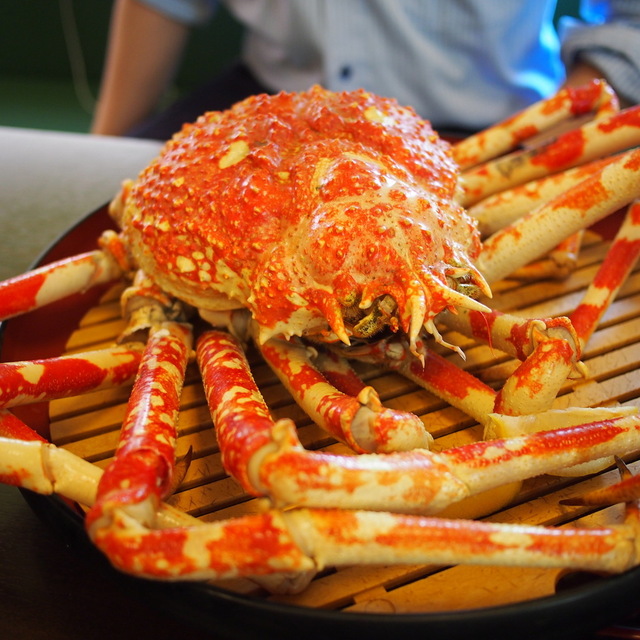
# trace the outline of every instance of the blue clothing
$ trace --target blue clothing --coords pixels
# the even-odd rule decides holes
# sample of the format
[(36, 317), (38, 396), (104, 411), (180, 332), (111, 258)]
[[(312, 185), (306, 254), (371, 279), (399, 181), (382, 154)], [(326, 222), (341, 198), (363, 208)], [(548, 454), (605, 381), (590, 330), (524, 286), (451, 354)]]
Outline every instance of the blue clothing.
[[(242, 59), (261, 84), (272, 90), (303, 90), (316, 83), (336, 91), (363, 88), (411, 106), (441, 129), (477, 130), (502, 119), (536, 100), (552, 94), (564, 79), (564, 66), (578, 57), (600, 69), (620, 95), (633, 102), (640, 102), (640, 0), (583, 0), (586, 22), (563, 25), (560, 38), (553, 25), (556, 0), (501, 0), (497, 2), (477, 0), (225, 0), (227, 7), (247, 27)], [(217, 0), (141, 0), (146, 4), (190, 25), (209, 19), (216, 6)]]

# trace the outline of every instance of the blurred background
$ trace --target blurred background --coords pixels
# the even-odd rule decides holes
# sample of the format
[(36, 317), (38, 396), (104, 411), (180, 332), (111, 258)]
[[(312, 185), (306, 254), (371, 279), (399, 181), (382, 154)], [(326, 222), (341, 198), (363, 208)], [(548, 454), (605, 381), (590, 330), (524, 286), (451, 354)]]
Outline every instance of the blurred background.
[[(77, 132), (88, 132), (101, 74), (113, 0), (5, 0), (0, 7), (0, 125)], [(241, 28), (225, 10), (221, 9), (206, 27), (195, 29), (189, 43), (180, 73), (167, 100), (196, 86), (225, 66), (239, 51)]]
[[(0, 5), (0, 125), (77, 132), (88, 132), (102, 67), (113, 0), (9, 0)], [(237, 55), (242, 29), (225, 10), (221, 9), (207, 26), (195, 29), (174, 87), (166, 99), (170, 100), (196, 86), (223, 68)], [(563, 15), (577, 15), (578, 0), (559, 0), (556, 21)]]

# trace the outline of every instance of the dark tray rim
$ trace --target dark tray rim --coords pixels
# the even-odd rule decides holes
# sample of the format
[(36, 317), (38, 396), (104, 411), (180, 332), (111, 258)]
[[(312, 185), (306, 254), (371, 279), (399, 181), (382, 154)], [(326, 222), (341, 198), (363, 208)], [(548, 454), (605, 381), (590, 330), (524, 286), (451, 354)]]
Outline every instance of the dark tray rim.
[[(368, 637), (387, 637), (391, 634), (402, 634), (402, 638), (429, 637), (466, 640), (472, 634), (476, 637), (505, 636), (516, 632), (520, 640), (527, 638), (566, 638), (594, 631), (632, 614), (640, 609), (640, 602), (636, 594), (640, 584), (640, 567), (623, 574), (600, 579), (561, 591), (554, 595), (521, 603), (478, 609), (416, 614), (372, 614), (308, 608), (273, 602), (234, 593), (202, 583), (161, 583), (125, 576), (113, 569), (127, 588), (132, 588), (137, 597), (145, 597), (208, 631), (246, 638), (288, 637), (325, 638), (332, 633), (340, 635), (365, 632)], [(84, 313), (104, 291), (103, 287), (0, 324), (0, 356), (4, 361), (59, 355), (68, 336)], [(83, 218), (52, 243), (33, 264), (37, 266), (80, 252), (94, 249), (100, 231), (113, 227), (107, 212), (108, 205), (103, 205)], [(84, 531), (82, 515), (72, 505), (56, 496), (40, 496), (26, 490), (21, 490), (26, 501), (39, 517), (78, 544), (95, 550), (97, 562), (107, 562), (90, 544)], [(46, 403), (14, 411), (24, 420), (48, 438), (48, 408)], [(52, 328), (50, 318), (53, 312), (58, 323)]]

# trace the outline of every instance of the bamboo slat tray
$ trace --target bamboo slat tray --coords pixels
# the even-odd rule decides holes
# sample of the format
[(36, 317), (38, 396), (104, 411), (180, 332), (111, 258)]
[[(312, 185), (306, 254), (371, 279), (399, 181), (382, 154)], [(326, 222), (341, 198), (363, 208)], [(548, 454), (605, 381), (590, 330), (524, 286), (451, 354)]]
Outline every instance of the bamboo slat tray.
[[(249, 580), (235, 580), (217, 584), (180, 587), (196, 608), (202, 606), (201, 597), (233, 602), (257, 611), (305, 621), (324, 633), (336, 623), (343, 629), (364, 624), (392, 625), (394, 629), (430, 631), (446, 628), (448, 637), (465, 637), (470, 624), (506, 629), (510, 622), (529, 620), (529, 628), (518, 625), (520, 633), (542, 631), (541, 610), (572, 624), (605, 625), (616, 615), (636, 608), (632, 592), (640, 582), (638, 570), (616, 577), (596, 577), (554, 570), (484, 567), (408, 566), (349, 567), (321, 572), (301, 595), (271, 596)], [(591, 377), (565, 386), (557, 401), (557, 407), (640, 403), (640, 270), (633, 273), (586, 348), (584, 359)], [(259, 510), (262, 504), (246, 495), (224, 471), (195, 363), (190, 364), (180, 414), (178, 456), (193, 448), (193, 460), (182, 485), (169, 503), (203, 520), (223, 519)], [(119, 284), (109, 290), (91, 293), (5, 324), (1, 358), (14, 360), (99, 348), (112, 343), (124, 325), (120, 318), (118, 298), (121, 288)], [(25, 408), (20, 415), (55, 443), (104, 468), (114, 453), (129, 388), (120, 388), (52, 402), (49, 407)], [(560, 505), (558, 500), (614, 481), (617, 471), (607, 470), (595, 476), (573, 479), (546, 476), (527, 481), (509, 506), (488, 517), (496, 521), (559, 526), (566, 524), (592, 525), (621, 519), (621, 507), (598, 511)], [(534, 317), (569, 313), (592, 279), (608, 245), (598, 235), (589, 233), (575, 273), (563, 282), (548, 281), (526, 284), (506, 280), (495, 287), (492, 307)], [(481, 431), (472, 419), (401, 377), (373, 367), (357, 365), (363, 377), (379, 391), (386, 405), (412, 411), (421, 416), (436, 439), (436, 448), (451, 448), (478, 438)], [(295, 420), (303, 444), (310, 449), (343, 450), (308, 419), (257, 354), (251, 353), (254, 374), (275, 418), (288, 416)], [(448, 356), (498, 387), (515, 365), (508, 357), (493, 348), (465, 341), (466, 363), (453, 354)], [(45, 257), (45, 261), (92, 247), (99, 230), (108, 224), (104, 208), (91, 215), (59, 241)], [(627, 459), (632, 469), (640, 472), (640, 461), (633, 456)], [(591, 597), (598, 613), (589, 614)], [(556, 618), (553, 628), (563, 628)]]

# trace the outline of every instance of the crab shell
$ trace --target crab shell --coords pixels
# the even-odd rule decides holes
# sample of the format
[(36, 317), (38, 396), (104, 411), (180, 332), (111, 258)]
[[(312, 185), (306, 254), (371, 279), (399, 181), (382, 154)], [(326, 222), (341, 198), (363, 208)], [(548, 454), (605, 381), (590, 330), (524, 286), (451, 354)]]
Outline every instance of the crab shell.
[(253, 96), (227, 111), (207, 113), (175, 135), (152, 164), (124, 188), (111, 207), (134, 262), (164, 290), (204, 312), (248, 308), (256, 322), (261, 343), (273, 335), (303, 335), (331, 341), (370, 336), (384, 326), (410, 334), (413, 344), (423, 326), (433, 330), (432, 318), (445, 308), (466, 304), (466, 292), (487, 289), (472, 262), (481, 248), (476, 224), (455, 202), (459, 175), (448, 145), (413, 110), (363, 91), (336, 94), (315, 86), (306, 93)]

